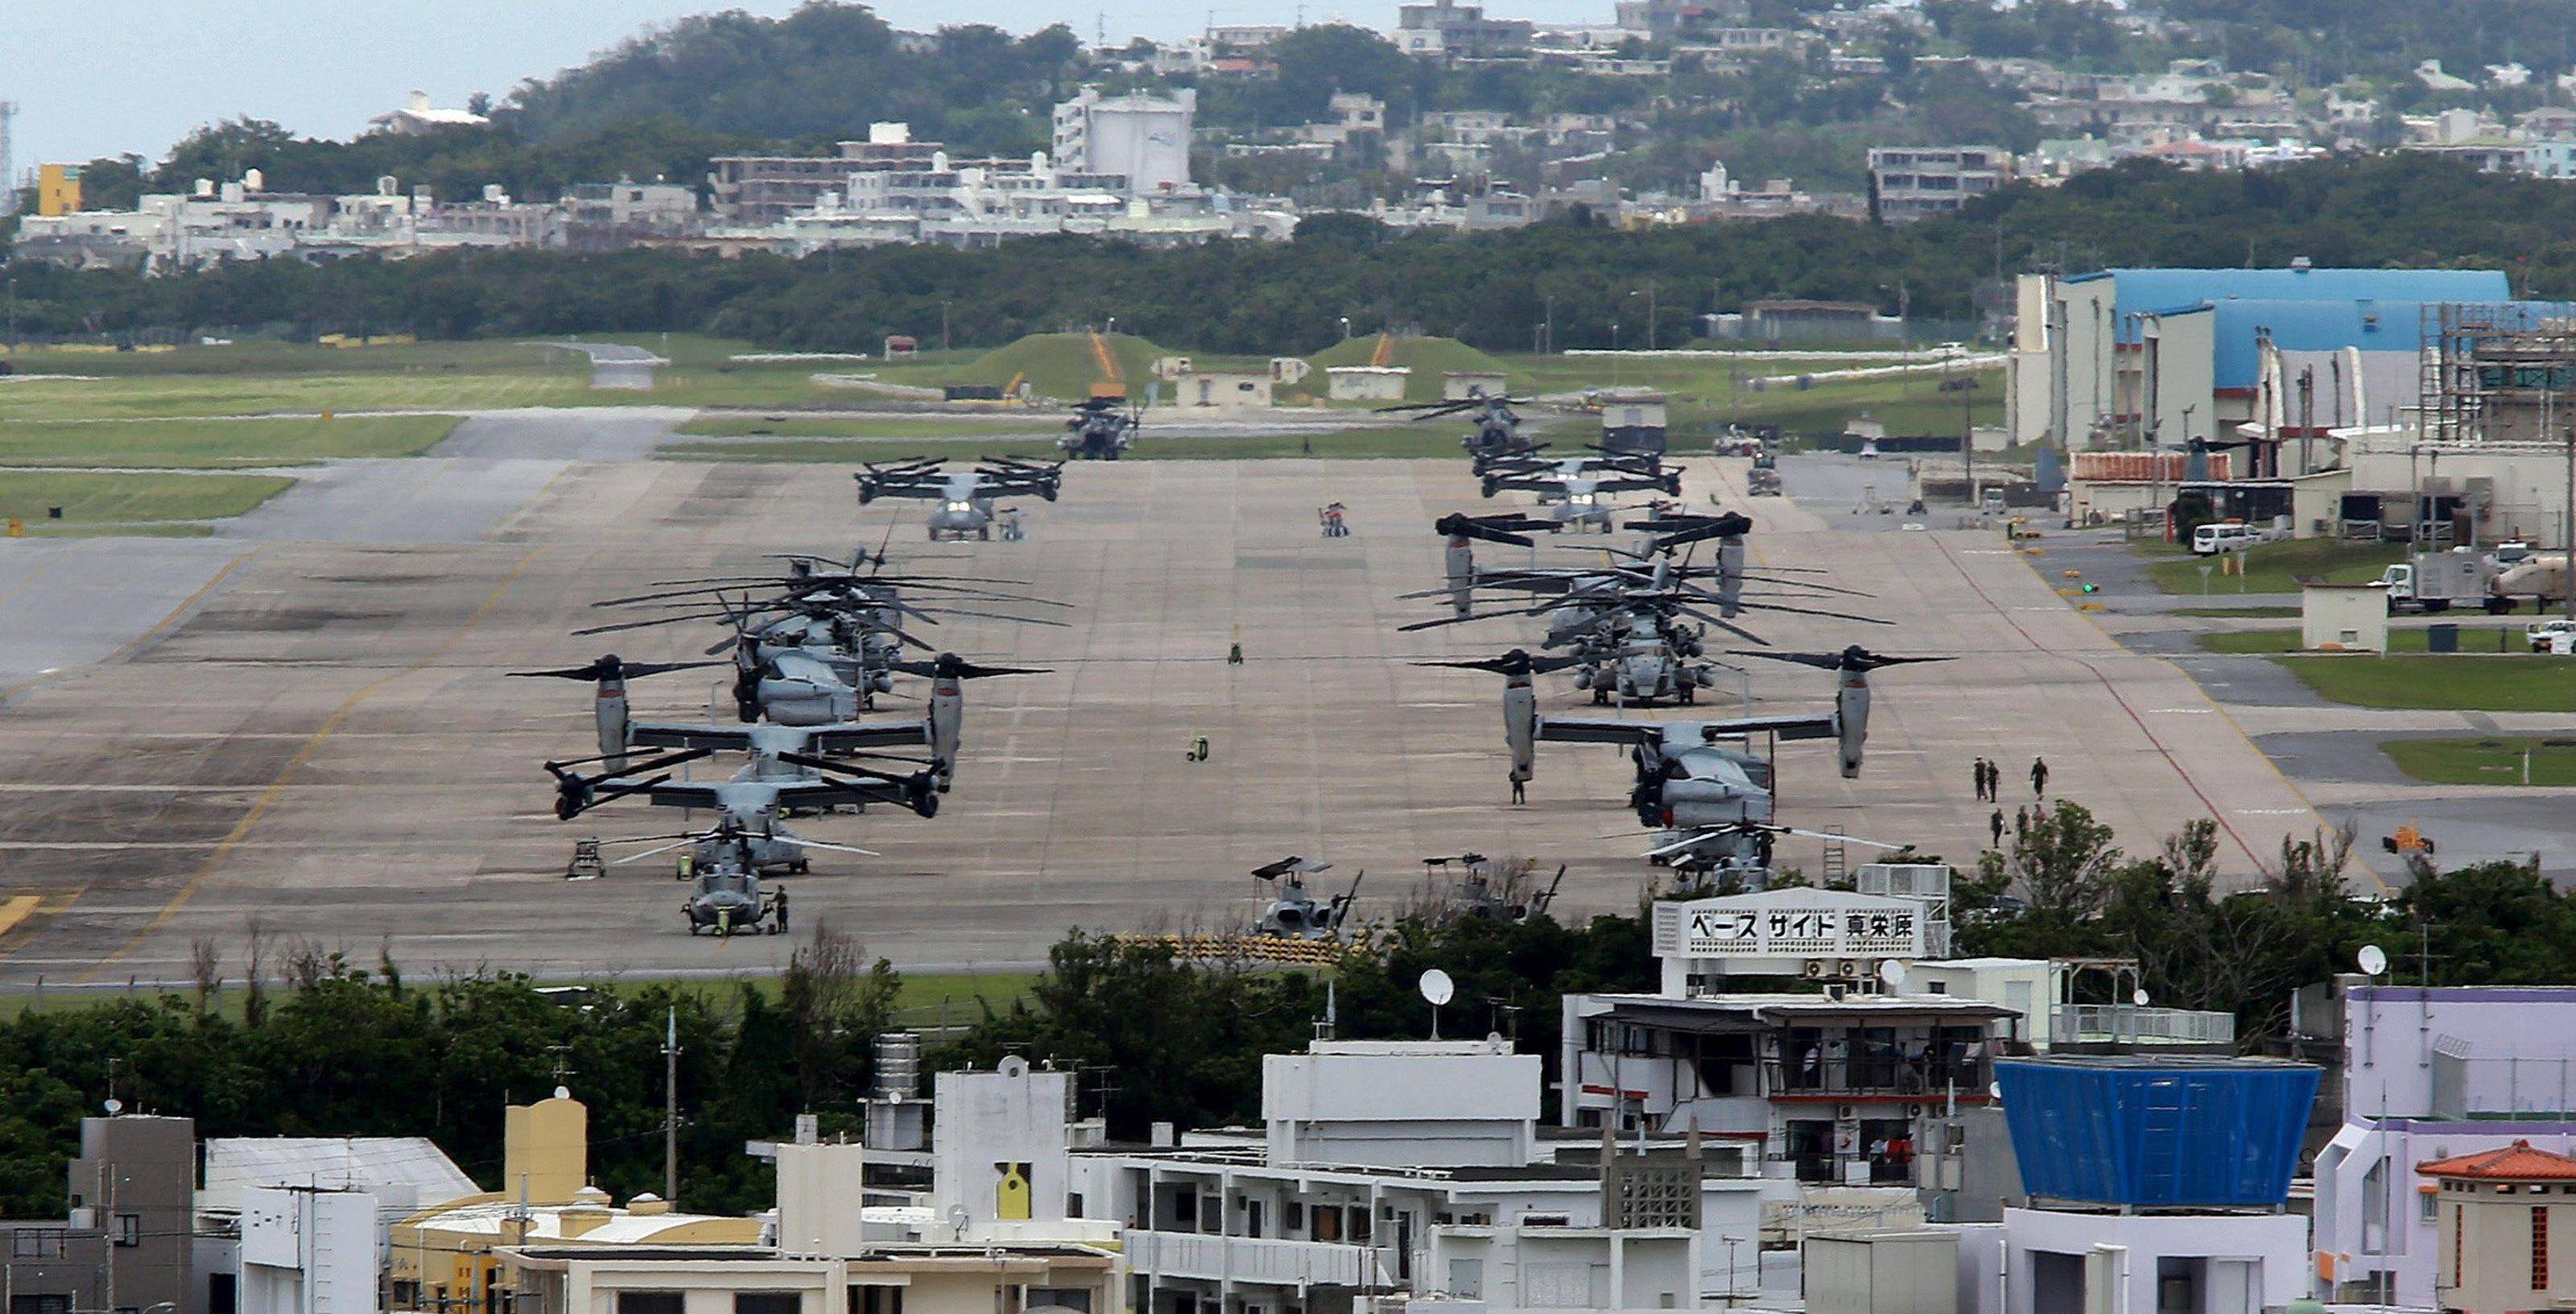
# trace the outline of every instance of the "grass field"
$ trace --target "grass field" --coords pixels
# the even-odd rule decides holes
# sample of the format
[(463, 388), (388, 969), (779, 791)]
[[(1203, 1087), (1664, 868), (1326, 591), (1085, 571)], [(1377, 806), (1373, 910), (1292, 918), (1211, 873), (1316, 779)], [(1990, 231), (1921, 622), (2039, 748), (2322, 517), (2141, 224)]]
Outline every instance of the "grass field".
[(2157, 558), (2148, 570), (2161, 590), (2170, 594), (2201, 594), (2205, 589), (2199, 566), (2206, 564), (2214, 567), (2206, 585), (2209, 594), (2297, 592), (2300, 577), (2316, 577), (2332, 583), (2359, 583), (2378, 578), (2385, 566), (2403, 560), (2407, 549), (2401, 544), (2349, 546), (2325, 539), (2300, 539), (2261, 545), (2246, 554), (2246, 574), (2242, 577), (2218, 574), (2216, 559), (2193, 556), (2185, 549), (2166, 544), (2139, 551), (2142, 556)]
[[(1077, 399), (1102, 375), (1088, 333), (1035, 335), (992, 351), (928, 352), (904, 361), (741, 361), (760, 348), (742, 340), (691, 334), (590, 335), (592, 340), (636, 345), (669, 359), (649, 391), (592, 391), (588, 361), (577, 352), (516, 341), (397, 344), (347, 348), (268, 342), (132, 353), (31, 350), (10, 358), (22, 373), (103, 376), (83, 379), (34, 379), (0, 386), (0, 423), (394, 410), (453, 411), (534, 406), (664, 406), (760, 408), (862, 408), (880, 399), (867, 391), (818, 381), (816, 375), (862, 376), (906, 386), (1025, 381), (1042, 394)], [(1502, 368), (1514, 389), (1564, 393), (1611, 387), (1652, 388), (1668, 394), (1676, 449), (1694, 450), (1729, 420), (1780, 425), (1793, 432), (1841, 431), (1852, 418), (1871, 417), (1902, 433), (1957, 433), (1961, 419), (1959, 394), (1940, 392), (1941, 374), (1752, 388), (1753, 376), (1835, 367), (1834, 353), (1761, 353), (1736, 360), (1486, 353), (1451, 339), (1415, 337), (1393, 343), (1394, 362), (1414, 369), (1407, 393), (1418, 400), (1437, 396), (1445, 370)], [(1108, 339), (1122, 382), (1141, 398), (1154, 358), (1177, 352), (1204, 366), (1258, 369), (1266, 358), (1211, 354), (1122, 334)], [(1977, 423), (1994, 423), (2001, 415), (2001, 374), (1989, 369), (1973, 394)], [(1378, 339), (1362, 334), (1314, 355), (1319, 365), (1367, 362)], [(940, 436), (927, 431), (798, 429), (781, 436)], [(748, 420), (713, 416), (692, 431), (721, 436), (763, 427)], [(1324, 388), (1320, 372), (1306, 383), (1279, 390), (1283, 405), (1305, 405)]]
[(2576, 712), (2576, 662), (2549, 656), (2361, 656), (2282, 656), (2273, 658), (2319, 695), (2333, 701), (2371, 708), (2508, 712)]
[(990, 418), (935, 416), (867, 416), (861, 417), (767, 416), (751, 413), (730, 412), (718, 414), (702, 413), (676, 431), (683, 435), (730, 437), (773, 436), (784, 438), (969, 438), (999, 435), (1026, 437), (1063, 432), (1062, 417), (998, 414)]
[[(2286, 654), (2300, 651), (2301, 634), (2291, 630), (2253, 630), (2201, 634), (2196, 641), (2205, 652), (2234, 654)], [(2491, 626), (2463, 626), (2458, 637), (2461, 655), (2529, 654), (2522, 625)], [(2392, 628), (2388, 634), (2389, 650), (2395, 653), (2428, 653), (2429, 632), (2423, 628)]]
[[(51, 532), (109, 523), (218, 519), (241, 515), (294, 484), (293, 479), (253, 475), (124, 474), (80, 472), (0, 473), (0, 519), (21, 519), (30, 532)], [(49, 507), (62, 507), (63, 519), (58, 523), (47, 516)]]
[[(1140, 438), (1124, 460), (1227, 460), (1311, 457), (1318, 459), (1432, 459), (1459, 455), (1458, 435), (1446, 429), (1422, 426), (1367, 428), (1313, 433), (1206, 437)], [(918, 454), (898, 439), (810, 438), (718, 443), (677, 443), (660, 448), (660, 456), (681, 459), (846, 465), (861, 460), (883, 461)], [(959, 456), (1051, 459), (1061, 454), (1053, 439), (1008, 439), (978, 443), (958, 451)]]
[(216, 469), (298, 464), (339, 457), (398, 457), (418, 454), (445, 437), (459, 421), (453, 416), (344, 416), (326, 420), (316, 417), (110, 422), (0, 421), (0, 466), (123, 466)]
[[(2555, 786), (2576, 786), (2576, 739), (2485, 738), (2477, 739), (2412, 739), (2384, 741), (2379, 747), (2411, 778), (2432, 783)], [(2529, 779), (2524, 780), (2527, 750)]]

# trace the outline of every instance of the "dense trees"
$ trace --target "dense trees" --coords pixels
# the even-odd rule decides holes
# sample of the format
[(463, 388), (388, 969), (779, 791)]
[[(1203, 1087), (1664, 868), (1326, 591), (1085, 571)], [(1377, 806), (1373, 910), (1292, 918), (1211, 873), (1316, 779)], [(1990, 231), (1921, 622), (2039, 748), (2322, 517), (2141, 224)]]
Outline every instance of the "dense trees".
[(964, 153), (1022, 154), (1048, 148), (1050, 106), (1069, 92), (1080, 51), (1079, 41), (1060, 23), (1019, 38), (987, 25), (948, 27), (929, 34), (900, 33), (864, 5), (811, 0), (783, 19), (767, 19), (737, 9), (691, 17), (623, 44), (590, 64), (516, 88), (498, 114), (505, 127), (536, 143), (666, 118), (702, 133), (794, 141), (825, 148), (836, 138), (858, 135), (873, 121), (908, 121), (923, 139), (947, 141)]

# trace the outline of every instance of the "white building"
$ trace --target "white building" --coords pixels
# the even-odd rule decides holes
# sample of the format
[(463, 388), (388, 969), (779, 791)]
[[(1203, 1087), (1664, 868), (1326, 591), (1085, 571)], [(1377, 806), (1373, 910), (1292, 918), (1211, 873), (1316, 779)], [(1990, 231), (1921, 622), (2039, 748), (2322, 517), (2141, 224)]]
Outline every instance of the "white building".
[(402, 135), (418, 135), (449, 128), (486, 126), (490, 122), (487, 116), (464, 109), (434, 107), (426, 91), (414, 89), (410, 92), (403, 107), (369, 119), (370, 131)]
[(1325, 371), (1328, 377), (1328, 399), (1336, 401), (1400, 401), (1404, 398), (1411, 371), (1409, 367), (1360, 365), (1356, 366), (1328, 366)]
[(377, 1199), (368, 1193), (342, 1190), (257, 1187), (240, 1192), (236, 1295), (238, 1314), (377, 1314), (381, 1249)]
[(1529, 1308), (1686, 1309), (1734, 1286), (1752, 1287), (1754, 1251), (1722, 1242), (1759, 1236), (1760, 1180), (1721, 1172), (1668, 1140), (1645, 1158), (1617, 1155), (1605, 1178), (1602, 1141), (1584, 1136), (1551, 1147), (1540, 1140), (1540, 1060), (1493, 1041), (1316, 1042), (1306, 1053), (1265, 1057), (1262, 1128), (1192, 1134), (1178, 1147), (1077, 1149), (1072, 1158), (1078, 1212), (1122, 1221), (1137, 1310), (1157, 1314), (1194, 1310), (1265, 1314), (1308, 1308), (1328, 1287), (1410, 1295), (1415, 1302), (1473, 1301), (1489, 1312)]
[(1071, 100), (1057, 104), (1053, 112), (1053, 156), (1074, 173), (1124, 176), (1128, 196), (1151, 195), (1179, 190), (1190, 185), (1189, 154), (1195, 110), (1195, 89), (1183, 89), (1170, 99), (1134, 94), (1104, 98), (1095, 87), (1086, 86)]

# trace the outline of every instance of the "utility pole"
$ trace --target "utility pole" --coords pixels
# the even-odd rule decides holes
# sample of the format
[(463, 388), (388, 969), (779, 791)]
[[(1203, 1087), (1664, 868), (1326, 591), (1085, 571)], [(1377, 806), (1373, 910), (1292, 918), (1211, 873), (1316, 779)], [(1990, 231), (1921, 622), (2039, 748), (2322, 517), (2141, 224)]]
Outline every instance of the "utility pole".
[(677, 1061), (680, 1051), (676, 1041), (676, 1006), (666, 1014), (666, 1039), (663, 1051), (666, 1062), (666, 1103), (664, 1124), (665, 1160), (665, 1203), (676, 1208), (677, 1186), (676, 1145), (676, 1095)]
[(1646, 292), (1649, 305), (1647, 332), (1647, 348), (1650, 352), (1656, 348), (1657, 338), (1656, 327), (1657, 305), (1657, 296), (1656, 281), (1650, 277), (1646, 283)]
[(942, 319), (942, 350), (944, 354), (951, 350), (950, 317), (950, 302), (944, 299), (941, 303)]

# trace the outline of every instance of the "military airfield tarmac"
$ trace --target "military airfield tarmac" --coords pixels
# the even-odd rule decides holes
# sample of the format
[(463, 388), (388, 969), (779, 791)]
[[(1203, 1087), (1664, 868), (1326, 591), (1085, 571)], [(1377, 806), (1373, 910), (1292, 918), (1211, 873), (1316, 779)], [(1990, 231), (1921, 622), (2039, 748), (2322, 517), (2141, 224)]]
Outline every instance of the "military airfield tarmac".
[[(819, 855), (813, 875), (790, 878), (800, 932), (826, 921), (913, 971), (1033, 966), (1064, 932), (1231, 928), (1255, 906), (1248, 869), (1291, 852), (1331, 859), (1322, 892), (1367, 869), (1363, 920), (1415, 887), (1423, 855), (1472, 849), (1569, 864), (1563, 910), (1629, 909), (1656, 877), (1625, 801), (1632, 768), (1612, 747), (1544, 745), (1527, 807), (1508, 806), (1497, 678), (1407, 665), (1407, 660), (1489, 656), (1536, 637), (1514, 620), (1398, 634), (1445, 604), (1398, 597), (1440, 582), (1440, 513), (1494, 511), (1460, 460), (1135, 461), (1068, 465), (1060, 502), (1024, 506), (1027, 542), (925, 544), (919, 502), (857, 507), (847, 466), (654, 460), (651, 450), (686, 412), (629, 410), (484, 413), (419, 458), (338, 462), (206, 539), (0, 539), (0, 989), (186, 981), (201, 943), (237, 976), (251, 944), (313, 944), (421, 972), (511, 969), (548, 977), (716, 975), (775, 968), (799, 937), (690, 937), (663, 859), (571, 884), (561, 876), (577, 837), (667, 833), (677, 814), (628, 802), (558, 823), (541, 760), (594, 753), (587, 691), (501, 673), (592, 659), (686, 660), (721, 635), (709, 625), (575, 639), (568, 630), (616, 617), (588, 605), (665, 579), (768, 570), (761, 555), (892, 544), (899, 565), (1026, 581), (1026, 591), (1072, 604), (1070, 630), (951, 618), (930, 637), (973, 660), (1052, 668), (970, 687), (958, 782), (933, 821), (883, 809), (804, 823), (804, 833), (883, 856)], [(1829, 522), (1846, 509), (1741, 499), (1741, 462), (1688, 458), (1684, 501), (1750, 510), (1757, 563), (1825, 567), (1891, 627), (1758, 613), (1753, 628), (1783, 649), (1870, 648), (1961, 658), (1884, 676), (1862, 777), (1841, 780), (1824, 743), (1780, 747), (1781, 821), (1903, 843), (1965, 865), (1984, 844), (1989, 807), (1971, 796), (1969, 760), (1982, 753), (2004, 764), (2009, 810), (2034, 754), (2049, 760), (2051, 796), (2082, 801), (2140, 851), (2196, 815), (2220, 820), (2222, 869), (2237, 880), (2322, 823), (2307, 803), (2180, 669), (2120, 646), (1995, 533), (1843, 533)], [(721, 669), (638, 681), (638, 718), (706, 719)], [(1832, 677), (1787, 663), (1747, 662), (1758, 710), (1823, 706)], [(1541, 681), (1542, 711), (1592, 712), (1560, 677)], [(1315, 509), (1344, 502), (1353, 536), (1321, 538)], [(1814, 872), (1816, 842), (1789, 838), (1779, 860)], [(1732, 711), (1737, 691), (1721, 685), (1700, 711)], [(1489, 565), (1529, 555), (1489, 546)]]

